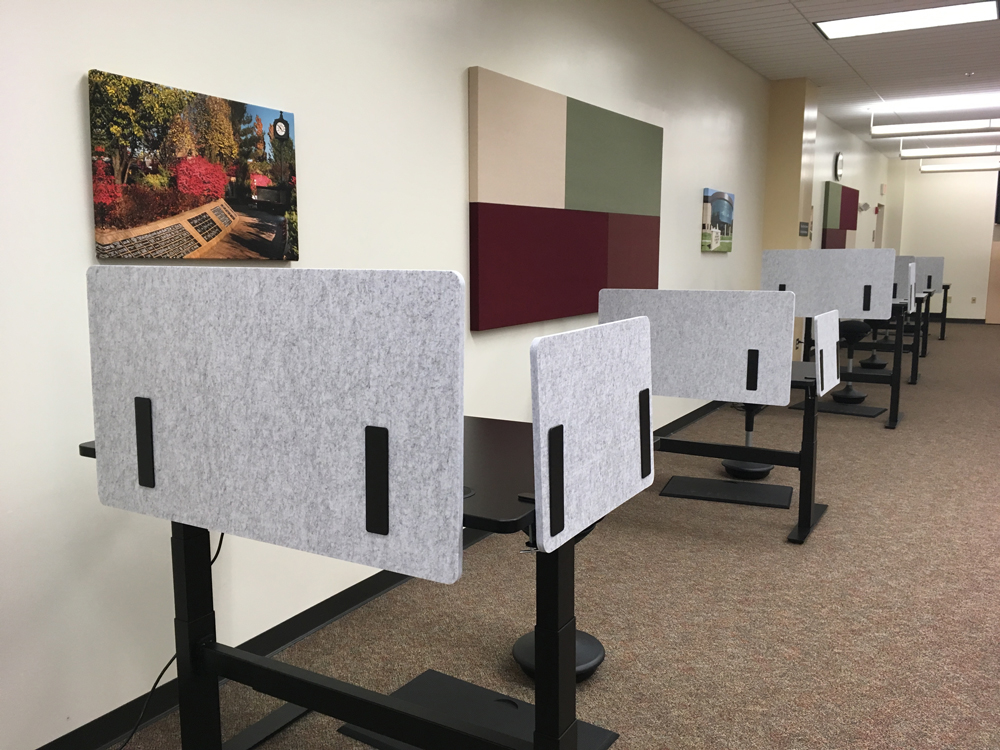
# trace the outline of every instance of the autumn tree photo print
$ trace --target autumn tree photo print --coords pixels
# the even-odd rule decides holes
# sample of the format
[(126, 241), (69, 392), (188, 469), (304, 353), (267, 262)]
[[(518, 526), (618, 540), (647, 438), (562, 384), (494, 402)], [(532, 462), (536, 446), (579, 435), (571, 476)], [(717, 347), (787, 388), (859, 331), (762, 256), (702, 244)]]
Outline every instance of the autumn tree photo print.
[(294, 117), (290, 113), (209, 96), (92, 69), (89, 74), (93, 190), (97, 257), (102, 258), (161, 258), (298, 260)]

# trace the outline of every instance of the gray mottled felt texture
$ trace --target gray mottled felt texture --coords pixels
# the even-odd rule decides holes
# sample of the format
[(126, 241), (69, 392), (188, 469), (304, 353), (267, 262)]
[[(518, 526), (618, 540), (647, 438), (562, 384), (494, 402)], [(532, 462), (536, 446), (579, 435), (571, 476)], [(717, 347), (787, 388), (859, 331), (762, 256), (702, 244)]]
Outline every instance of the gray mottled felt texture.
[[(599, 321), (604, 323), (642, 315), (650, 319), (652, 346), (654, 395), (775, 405), (789, 404), (794, 322), (795, 295), (787, 292), (603, 289), (599, 296)], [(747, 362), (749, 349), (759, 350), (757, 391), (747, 390)]]
[(894, 271), (894, 283), (897, 288), (897, 300), (906, 301), (909, 314), (915, 310), (916, 288), (916, 258), (912, 256), (899, 256), (895, 258)]
[[(761, 289), (778, 291), (780, 283), (796, 295), (796, 317), (814, 317), (836, 308), (844, 318), (888, 319), (891, 314), (893, 273), (895, 252), (892, 248), (873, 249), (769, 250), (762, 253)], [(866, 311), (863, 306), (865, 285), (871, 285), (871, 309)]]
[[(931, 290), (939, 294), (942, 290), (944, 264), (944, 257), (938, 256), (915, 256), (916, 270), (916, 281), (918, 289)], [(927, 277), (931, 276), (931, 285), (927, 286)]]
[[(650, 326), (646, 318), (633, 319), (534, 339), (530, 349), (532, 394), (537, 547), (550, 553), (653, 483), (653, 471), (642, 477), (639, 393), (651, 387)], [(564, 426), (564, 488), (565, 529), (552, 536), (550, 514), (548, 431), (559, 424)], [(652, 450), (651, 413), (647, 439)]]
[[(813, 317), (813, 335), (815, 343), (815, 361), (817, 369), (817, 394), (822, 397), (840, 383), (839, 372), (839, 324), (840, 314), (838, 310), (832, 310)], [(818, 377), (821, 358), (823, 367), (822, 378)], [(823, 353), (822, 359), (819, 352)]]
[[(455, 581), (462, 573), (464, 280), (454, 272), (190, 268), (98, 266), (87, 272), (99, 498), (105, 505), (446, 583)], [(365, 531), (365, 426), (389, 428), (389, 535), (383, 536)], [(151, 398), (156, 488), (138, 486), (133, 398)]]

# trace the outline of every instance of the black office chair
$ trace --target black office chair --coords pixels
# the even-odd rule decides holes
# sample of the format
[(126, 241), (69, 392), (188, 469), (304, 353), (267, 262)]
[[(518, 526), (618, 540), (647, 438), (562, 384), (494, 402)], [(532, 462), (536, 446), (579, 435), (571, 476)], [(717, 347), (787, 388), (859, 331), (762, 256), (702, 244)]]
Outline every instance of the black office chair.
[(849, 379), (853, 368), (854, 347), (871, 332), (871, 325), (861, 320), (840, 320), (839, 333), (841, 339), (847, 343), (847, 374), (848, 379), (843, 389), (830, 393), (834, 400), (839, 403), (852, 404), (858, 404), (863, 402), (868, 395), (855, 389)]

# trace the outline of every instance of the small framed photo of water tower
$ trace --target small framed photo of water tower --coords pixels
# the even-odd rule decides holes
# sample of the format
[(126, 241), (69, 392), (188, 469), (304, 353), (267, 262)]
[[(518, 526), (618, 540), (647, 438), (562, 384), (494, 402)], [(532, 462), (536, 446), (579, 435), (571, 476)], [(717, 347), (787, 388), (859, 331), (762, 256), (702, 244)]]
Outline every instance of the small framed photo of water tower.
[(734, 194), (706, 188), (703, 194), (702, 217), (701, 252), (727, 253), (732, 251), (733, 229)]

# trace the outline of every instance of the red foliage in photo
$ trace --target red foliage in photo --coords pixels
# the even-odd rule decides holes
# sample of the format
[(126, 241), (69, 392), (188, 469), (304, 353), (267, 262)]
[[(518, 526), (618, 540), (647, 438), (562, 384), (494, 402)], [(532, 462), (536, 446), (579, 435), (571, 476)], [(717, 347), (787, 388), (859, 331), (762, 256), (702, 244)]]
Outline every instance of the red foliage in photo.
[(220, 165), (212, 163), (200, 156), (196, 156), (179, 161), (174, 169), (177, 188), (181, 193), (212, 199), (222, 198), (229, 180), (224, 170)]
[(122, 191), (121, 186), (116, 183), (107, 163), (102, 160), (95, 160), (93, 164), (93, 195), (95, 204), (103, 206), (112, 205), (121, 199)]

